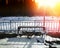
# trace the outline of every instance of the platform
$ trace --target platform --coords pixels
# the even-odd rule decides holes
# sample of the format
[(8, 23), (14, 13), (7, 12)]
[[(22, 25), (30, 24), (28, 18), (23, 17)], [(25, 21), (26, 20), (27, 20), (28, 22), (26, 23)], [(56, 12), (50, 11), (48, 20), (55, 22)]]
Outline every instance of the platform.
[[(40, 40), (42, 39), (38, 37), (33, 37), (29, 39), (23, 36), (21, 37), (9, 38), (1, 39), (0, 42), (0, 48), (48, 48), (48, 46), (44, 45), (43, 40), (44, 39)], [(38, 42), (39, 39), (40, 42)]]

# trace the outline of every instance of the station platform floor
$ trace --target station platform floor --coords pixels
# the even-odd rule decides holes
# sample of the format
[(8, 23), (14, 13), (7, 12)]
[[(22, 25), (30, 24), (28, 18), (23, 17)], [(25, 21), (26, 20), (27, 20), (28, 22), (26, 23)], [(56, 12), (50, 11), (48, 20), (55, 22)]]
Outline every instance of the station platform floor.
[[(43, 41), (44, 40), (39, 37), (36, 37), (28, 38), (25, 36), (26, 37), (23, 36), (21, 37), (10, 38), (0, 39), (0, 48), (49, 48), (49, 46), (44, 45)], [(40, 42), (38, 42), (39, 39)]]

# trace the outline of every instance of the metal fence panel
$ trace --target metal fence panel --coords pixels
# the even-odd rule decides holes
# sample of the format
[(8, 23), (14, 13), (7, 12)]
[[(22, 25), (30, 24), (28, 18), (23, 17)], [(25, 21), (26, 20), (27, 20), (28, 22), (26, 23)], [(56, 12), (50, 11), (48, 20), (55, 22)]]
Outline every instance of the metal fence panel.
[(59, 28), (59, 21), (57, 20), (58, 21), (50, 20), (45, 20), (45, 23), (42, 22), (44, 21), (42, 20), (37, 20), (25, 21), (11, 21), (13, 20), (10, 21), (6, 22), (8, 21), (2, 22), (4, 21), (0, 22), (0, 31), (1, 31), (5, 30), (3, 31), (11, 30), (9, 31), (13, 30), (11, 31), (17, 31), (19, 25), (20, 26), (44, 26), (42, 25), (45, 24), (46, 29), (48, 32), (53, 32), (51, 31), (58, 32)]

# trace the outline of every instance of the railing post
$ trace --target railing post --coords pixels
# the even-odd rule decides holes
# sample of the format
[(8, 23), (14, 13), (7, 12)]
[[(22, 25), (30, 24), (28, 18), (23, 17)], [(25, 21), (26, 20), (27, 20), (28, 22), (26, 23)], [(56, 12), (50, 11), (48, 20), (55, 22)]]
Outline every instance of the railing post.
[(11, 19), (10, 21), (10, 33), (11, 31)]

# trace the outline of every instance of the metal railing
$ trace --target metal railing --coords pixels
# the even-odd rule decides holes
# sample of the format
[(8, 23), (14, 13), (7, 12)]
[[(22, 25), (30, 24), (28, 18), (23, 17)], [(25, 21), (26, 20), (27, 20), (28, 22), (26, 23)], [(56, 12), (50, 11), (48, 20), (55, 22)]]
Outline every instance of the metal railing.
[[(43, 26), (44, 22), (43, 24), (43, 20), (37, 20), (25, 21), (19, 21), (21, 20), (15, 21), (11, 20), (9, 21), (0, 21), (0, 31), (17, 31), (18, 27), (21, 26)], [(54, 21), (56, 20), (45, 20), (45, 26), (47, 31), (50, 32), (55, 31), (53, 32), (58, 32), (59, 30), (59, 20)]]

